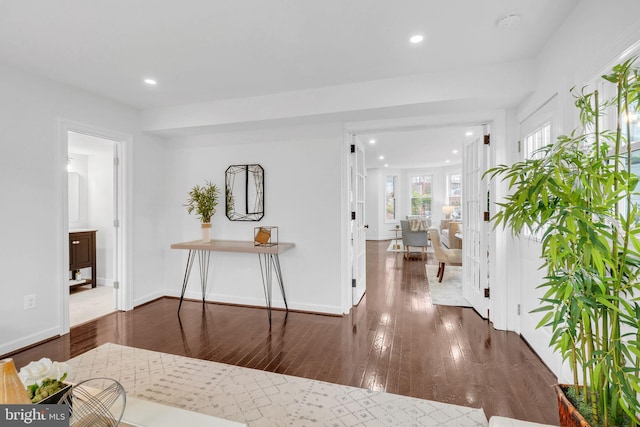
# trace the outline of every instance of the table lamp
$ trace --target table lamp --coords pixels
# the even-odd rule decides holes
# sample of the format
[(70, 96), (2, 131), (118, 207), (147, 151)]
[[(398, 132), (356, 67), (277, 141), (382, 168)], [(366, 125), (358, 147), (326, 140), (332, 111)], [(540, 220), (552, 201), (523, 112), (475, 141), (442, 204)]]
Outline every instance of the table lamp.
[(451, 214), (454, 212), (454, 206), (448, 205), (444, 205), (442, 208), (442, 212), (444, 215), (445, 219), (450, 219)]

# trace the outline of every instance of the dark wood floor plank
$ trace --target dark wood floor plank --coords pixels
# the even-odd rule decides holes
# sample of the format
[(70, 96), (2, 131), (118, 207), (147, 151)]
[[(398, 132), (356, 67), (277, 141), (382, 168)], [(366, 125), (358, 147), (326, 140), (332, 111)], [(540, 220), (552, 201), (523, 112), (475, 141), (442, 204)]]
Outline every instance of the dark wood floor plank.
[[(18, 367), (43, 357), (63, 361), (108, 342), (320, 380), (456, 404), (483, 408), (487, 416), (498, 415), (551, 424), (558, 424), (555, 396), (550, 386), (557, 380), (520, 337), (512, 332), (497, 331), (470, 308), (434, 306), (429, 296), (424, 264), (420, 257), (405, 258), (400, 254), (387, 252), (388, 241), (367, 243), (367, 291), (361, 302), (347, 315), (341, 317), (292, 312), (287, 316), (281, 311), (274, 311), (270, 329), (265, 309), (185, 301), (179, 318), (176, 314), (178, 300), (171, 298), (162, 298), (128, 312), (114, 313), (73, 328), (69, 334), (12, 355)], [(432, 254), (428, 254), (427, 263), (436, 264)]]

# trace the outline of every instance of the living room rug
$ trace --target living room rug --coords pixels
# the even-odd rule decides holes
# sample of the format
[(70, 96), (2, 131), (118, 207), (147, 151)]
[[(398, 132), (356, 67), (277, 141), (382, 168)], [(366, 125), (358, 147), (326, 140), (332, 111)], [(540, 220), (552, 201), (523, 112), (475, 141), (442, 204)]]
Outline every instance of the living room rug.
[(129, 395), (142, 399), (240, 422), (253, 426), (305, 426), (309, 425), (352, 426), (487, 426), (488, 422), (483, 410), (352, 387), (274, 373), (108, 343), (69, 360), (72, 370), (68, 380), (74, 382), (97, 377), (114, 378), (122, 384)]
[(429, 291), (432, 303), (436, 305), (443, 305), (456, 306), (471, 307), (471, 305), (462, 295), (462, 266), (446, 266), (442, 282), (438, 282), (437, 273), (438, 269), (438, 265), (429, 265), (425, 265), (427, 278), (429, 283)]
[[(398, 239), (398, 244), (400, 248), (401, 249), (394, 249), (393, 247), (395, 243), (395, 240), (392, 240), (389, 245), (387, 249), (388, 252), (404, 252), (404, 250), (403, 243), (401, 239)], [(421, 252), (420, 248), (414, 247), (410, 247), (410, 253), (415, 254), (413, 253), (417, 253), (420, 254)], [(434, 253), (434, 250), (432, 246), (428, 246), (426, 252), (429, 253)]]

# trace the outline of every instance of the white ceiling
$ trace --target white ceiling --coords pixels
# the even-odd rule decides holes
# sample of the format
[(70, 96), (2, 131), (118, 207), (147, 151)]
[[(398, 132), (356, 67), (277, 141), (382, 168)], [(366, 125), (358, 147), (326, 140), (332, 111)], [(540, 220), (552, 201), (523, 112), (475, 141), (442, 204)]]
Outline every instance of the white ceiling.
[[(483, 136), (483, 126), (455, 126), (451, 127), (439, 127), (414, 130), (390, 131), (386, 132), (366, 133), (357, 136), (365, 148), (365, 159), (367, 168), (383, 168), (387, 167), (391, 169), (420, 168), (426, 168), (461, 165), (463, 148), (465, 143)], [(379, 159), (381, 155), (385, 159)]]
[[(580, 0), (315, 0), (183, 0), (179, 1), (139, 0), (0, 0), (0, 63), (77, 87), (140, 109), (146, 109), (300, 90), (449, 70), (468, 70), (472, 75), (474, 66), (496, 64), (533, 59)], [(514, 13), (521, 15), (520, 27), (504, 29), (495, 25), (499, 17)], [(425, 41), (415, 46), (407, 41), (416, 32), (425, 35)], [(151, 88), (141, 83), (146, 76), (158, 80), (158, 87)], [(424, 140), (445, 141), (443, 136), (428, 137), (417, 135)]]

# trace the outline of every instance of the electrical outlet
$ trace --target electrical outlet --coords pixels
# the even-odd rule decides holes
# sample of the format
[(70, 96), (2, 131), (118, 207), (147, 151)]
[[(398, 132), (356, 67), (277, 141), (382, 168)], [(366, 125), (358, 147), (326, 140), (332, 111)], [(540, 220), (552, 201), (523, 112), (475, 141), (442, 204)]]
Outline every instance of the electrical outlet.
[(31, 295), (26, 295), (24, 298), (24, 310), (27, 310), (36, 308), (36, 295), (34, 294), (29, 294)]

